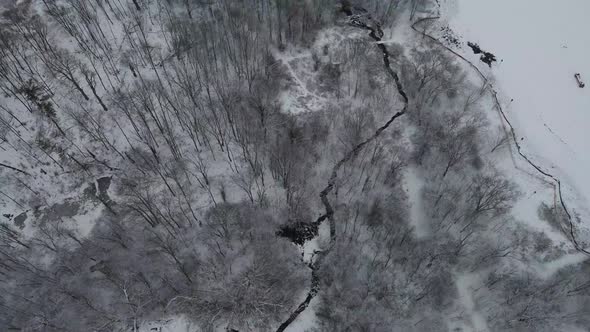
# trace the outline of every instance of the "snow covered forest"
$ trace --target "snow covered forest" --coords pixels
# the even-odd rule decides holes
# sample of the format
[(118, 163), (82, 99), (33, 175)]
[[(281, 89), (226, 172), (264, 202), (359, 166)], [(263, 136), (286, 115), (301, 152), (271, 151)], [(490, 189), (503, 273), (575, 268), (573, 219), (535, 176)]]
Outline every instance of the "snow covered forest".
[(522, 149), (522, 139), (505, 111), (507, 102), (495, 88), (493, 60), (482, 64), (468, 55), (469, 45), (440, 19), (442, 0), (0, 0), (0, 331), (114, 331), (119, 332), (262, 331), (587, 331), (590, 324), (590, 225), (583, 223), (588, 206), (570, 205), (571, 193), (562, 195), (560, 179)]

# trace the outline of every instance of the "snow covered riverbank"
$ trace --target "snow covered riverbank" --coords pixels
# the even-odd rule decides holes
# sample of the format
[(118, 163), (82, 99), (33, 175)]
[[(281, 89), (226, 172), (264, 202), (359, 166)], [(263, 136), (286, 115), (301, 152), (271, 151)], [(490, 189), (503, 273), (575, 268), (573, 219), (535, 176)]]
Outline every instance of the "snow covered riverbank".
[(585, 16), (590, 10), (590, 1), (573, 0), (565, 4), (547, 0), (524, 0), (518, 1), (500, 0), (493, 2), (481, 0), (446, 0), (441, 3), (441, 17), (465, 42), (470, 41), (477, 43), (483, 48), (495, 54), (499, 61), (490, 69), (465, 47), (464, 52), (485, 73), (493, 76), (497, 81), (496, 85), (507, 115), (513, 124), (524, 151), (536, 162), (562, 181), (564, 198), (570, 209), (581, 216), (583, 225), (589, 226), (590, 176), (587, 172), (590, 167), (590, 156), (587, 152), (590, 126), (590, 90), (579, 88), (574, 78), (574, 73), (580, 73), (583, 78), (590, 77), (590, 63), (587, 59), (590, 49), (587, 34), (590, 29), (590, 23)]

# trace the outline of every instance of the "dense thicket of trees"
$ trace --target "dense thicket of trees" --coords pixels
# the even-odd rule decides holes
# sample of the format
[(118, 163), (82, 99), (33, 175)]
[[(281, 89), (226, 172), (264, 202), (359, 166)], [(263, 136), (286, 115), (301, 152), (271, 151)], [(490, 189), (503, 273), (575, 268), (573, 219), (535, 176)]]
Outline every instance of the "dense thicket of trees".
[[(206, 331), (222, 328), (251, 331), (272, 330), (285, 320), (310, 288), (310, 265), (303, 262), (296, 246), (275, 234), (286, 223), (312, 224), (325, 212), (320, 197), (336, 162), (375, 133), (403, 104), (394, 81), (384, 67), (382, 50), (362, 30), (349, 26), (343, 7), (371, 17), (385, 27), (418, 14), (433, 4), (427, 1), (393, 0), (327, 1), (319, 0), (224, 0), (209, 2), (186, 0), (32, 0), (6, 5), (0, 21), (0, 147), (15, 156), (12, 164), (0, 164), (0, 197), (28, 213), (27, 228), (4, 221), (0, 224), (0, 327), (26, 331), (137, 331), (144, 321), (183, 313)], [(478, 294), (490, 330), (548, 330), (587, 323), (588, 281), (583, 265), (544, 279), (526, 274), (527, 255), (559, 251), (543, 233), (532, 233), (516, 225), (509, 213), (520, 192), (494, 165), (491, 153), (506, 144), (505, 136), (492, 134), (483, 108), (484, 91), (471, 85), (452, 57), (422, 40), (411, 46), (388, 44), (392, 70), (398, 72), (409, 99), (408, 113), (341, 165), (328, 198), (335, 212), (332, 226), (336, 241), (329, 242), (320, 235), (317, 256), (326, 253), (318, 270), (317, 331), (443, 330), (459, 304), (457, 275), (477, 272), (487, 275)], [(405, 178), (410, 168), (424, 180), (420, 192), (426, 236), (416, 237)], [(84, 232), (85, 217), (71, 219), (99, 205), (103, 211)], [(113, 178), (108, 194), (92, 182), (106, 174)], [(313, 105), (320, 110), (291, 115), (289, 107)], [(542, 210), (547, 219), (559, 213), (547, 207)]]

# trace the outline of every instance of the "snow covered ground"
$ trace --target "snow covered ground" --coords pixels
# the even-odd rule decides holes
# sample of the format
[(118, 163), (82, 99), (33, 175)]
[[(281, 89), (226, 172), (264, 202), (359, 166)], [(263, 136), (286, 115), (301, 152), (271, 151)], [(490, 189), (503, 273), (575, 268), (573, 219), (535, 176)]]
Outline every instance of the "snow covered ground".
[(406, 173), (405, 172), (404, 182), (408, 195), (410, 204), (411, 204), (410, 214), (416, 237), (421, 238), (430, 234), (429, 228), (426, 222), (426, 217), (424, 214), (424, 209), (422, 205), (422, 196), (423, 178), (414, 167), (409, 167)]
[(457, 275), (456, 284), (458, 292), (459, 300), (463, 307), (462, 315), (463, 319), (459, 321), (459, 325), (455, 326), (449, 326), (449, 330), (484, 332), (489, 331), (485, 317), (476, 309), (476, 305), (474, 297), (474, 288), (481, 284), (480, 276), (476, 274), (462, 274)]
[(499, 0), (495, 1), (477, 0), (443, 0), (441, 4), (441, 17), (461, 38), (465, 44), (469, 41), (478, 43), (482, 49), (494, 53), (499, 61), (492, 66), (491, 72), (465, 45), (463, 52), (488, 76), (492, 75), (496, 80), (495, 87), (498, 91), (508, 117), (514, 126), (524, 152), (547, 171), (561, 179), (564, 198), (569, 208), (580, 215), (584, 226), (590, 227), (590, 154), (587, 150), (590, 146), (590, 87), (579, 88), (574, 78), (574, 73), (579, 73), (587, 83), (590, 78), (590, 39), (588, 35), (590, 23), (586, 16), (590, 11), (590, 2), (586, 0), (572, 0), (565, 2), (557, 2), (549, 0)]
[(146, 322), (140, 325), (137, 332), (185, 332), (200, 331), (200, 328), (191, 322), (183, 316), (173, 316), (166, 319), (161, 319), (156, 321), (152, 321)]

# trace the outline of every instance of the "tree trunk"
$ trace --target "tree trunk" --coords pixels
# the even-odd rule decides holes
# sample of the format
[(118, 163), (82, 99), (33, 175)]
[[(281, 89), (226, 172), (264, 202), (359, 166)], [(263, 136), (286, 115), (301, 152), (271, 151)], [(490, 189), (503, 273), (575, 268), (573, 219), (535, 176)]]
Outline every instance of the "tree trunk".
[(133, 2), (135, 6), (137, 11), (141, 11), (141, 7), (139, 5), (137, 0), (133, 0)]

